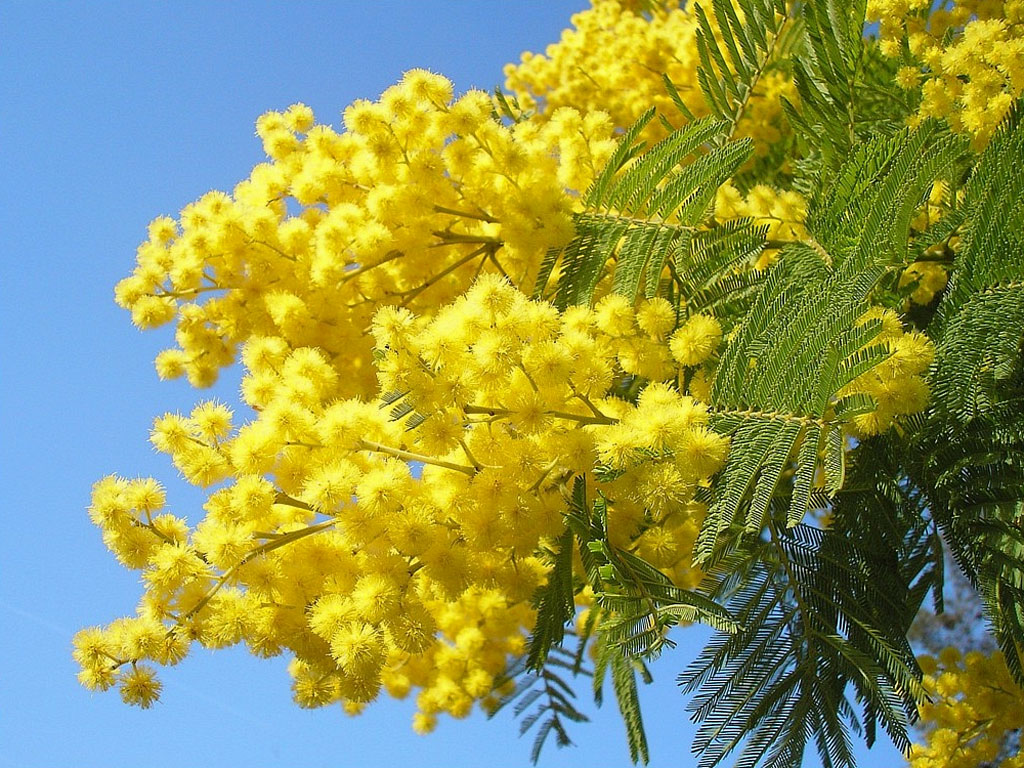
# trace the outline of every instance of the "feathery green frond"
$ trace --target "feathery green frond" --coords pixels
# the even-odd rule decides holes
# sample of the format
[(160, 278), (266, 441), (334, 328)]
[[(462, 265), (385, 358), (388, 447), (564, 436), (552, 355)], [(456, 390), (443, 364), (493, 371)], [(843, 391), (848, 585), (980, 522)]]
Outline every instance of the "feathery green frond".
[(878, 52), (877, 44), (863, 38), (865, 1), (843, 2), (839, 0), (809, 0), (800, 4), (804, 46), (802, 55), (792, 57), (793, 78), (798, 97), (795, 103), (782, 96), (781, 102), (788, 120), (795, 130), (800, 143), (815, 150), (806, 154), (819, 175), (829, 177), (861, 141), (896, 134), (911, 112), (907, 95), (895, 85), (895, 63)]
[(848, 730), (861, 727), (845, 698), (849, 687), (865, 709), (864, 720), (880, 719), (897, 744), (907, 745), (906, 729), (924, 695), (919, 672), (904, 635), (917, 605), (907, 608), (908, 589), (880, 563), (868, 531), (860, 536), (800, 524), (787, 529), (770, 523), (771, 536), (720, 562), (710, 573), (708, 595), (716, 600), (727, 600), (726, 606), (741, 625), (739, 632), (718, 634), (679, 681), (686, 691), (696, 693), (689, 707), (700, 727), (694, 745), (701, 767), (717, 766), (738, 749), (737, 766), (799, 766), (808, 741), (813, 738), (823, 765), (853, 766)]
[(922, 459), (914, 469), (915, 479), (929, 495), (931, 507), (960, 565), (981, 590), (992, 626), (1012, 672), (1019, 681), (1024, 680), (1024, 547), (1020, 533), (1024, 510), (1024, 252), (1024, 169), (1024, 107), (1019, 100), (978, 162), (964, 190), (962, 238), (948, 286), (930, 328), (938, 349), (930, 381), (934, 402), (918, 437)]
[(554, 732), (556, 744), (559, 748), (573, 745), (567, 729), (567, 722), (580, 723), (588, 722), (589, 718), (575, 707), (576, 694), (564, 678), (568, 675), (577, 676), (581, 671), (574, 668), (572, 655), (563, 649), (556, 647), (546, 659), (540, 669), (534, 670), (529, 667), (525, 657), (518, 659), (495, 682), (496, 689), (511, 681), (515, 683), (511, 692), (501, 697), (487, 716), (492, 717), (512, 704), (515, 716), (520, 718), (520, 737), (537, 727), (531, 750), (531, 760), (536, 765), (548, 737)]
[(655, 295), (665, 264), (671, 265), (676, 275), (688, 274), (692, 265), (695, 274), (677, 287), (698, 293), (711, 292), (698, 298), (710, 307), (730, 294), (728, 287), (715, 292), (719, 280), (742, 275), (741, 265), (748, 264), (763, 246), (763, 231), (743, 221), (732, 222), (719, 233), (698, 228), (705, 223), (717, 190), (752, 153), (750, 140), (711, 146), (725, 135), (727, 123), (706, 119), (694, 122), (675, 131), (646, 151), (634, 141), (654, 113), (649, 110), (624, 134), (611, 158), (583, 197), (585, 210), (574, 216), (576, 235), (565, 247), (548, 253), (542, 262), (533, 294), (543, 297), (556, 265), (560, 267), (552, 299), (558, 307), (589, 302), (598, 283), (613, 264), (613, 290), (630, 298)]
[(776, 47), (782, 38), (782, 29), (788, 18), (786, 3), (782, 0), (744, 0), (738, 4), (742, 13), (742, 20), (732, 3), (727, 0), (712, 0), (711, 9), (715, 25), (702, 5), (694, 3), (694, 11), (699, 25), (696, 36), (697, 50), (700, 62), (697, 74), (699, 83), (711, 113), (728, 124), (731, 134), (744, 112), (760, 78), (772, 63)]
[(547, 581), (538, 591), (533, 600), (538, 611), (534, 630), (529, 640), (527, 656), (527, 668), (534, 671), (541, 670), (552, 648), (562, 644), (566, 624), (570, 622), (575, 614), (572, 557), (574, 542), (572, 530), (567, 527), (565, 533), (556, 540), (554, 549), (549, 551), (551, 566)]
[(886, 271), (904, 262), (910, 215), (937, 175), (955, 160), (959, 144), (939, 138), (928, 128), (866, 143), (840, 169), (833, 184), (814, 200), (807, 225), (818, 246), (788, 245), (726, 347), (716, 372), (712, 392), (713, 426), (732, 440), (728, 462), (715, 485), (715, 499), (698, 538), (695, 559), (706, 564), (717, 555), (719, 535), (737, 523), (753, 534), (758, 531), (785, 470), (793, 463), (800, 485), (793, 484), (788, 520), (798, 522), (806, 511), (809, 497), (806, 481), (820, 471), (833, 492), (842, 486), (844, 448), (840, 424), (868, 405), (865, 397), (840, 402), (838, 394), (850, 381), (888, 358), (888, 349), (871, 343), (881, 328), (875, 323), (862, 321), (873, 289)]
[(947, 290), (939, 306), (933, 332), (937, 340), (936, 372), (933, 380), (937, 406), (958, 420), (967, 420), (986, 412), (1005, 396), (1013, 397), (1015, 381), (1019, 387), (1024, 331), (1024, 208), (1020, 205), (1024, 195), (1024, 116), (1024, 106), (1019, 102), (979, 161), (966, 187), (960, 217), (970, 223), (965, 226)]
[(611, 675), (613, 688), (621, 715), (627, 731), (627, 738), (631, 758), (634, 763), (641, 762), (645, 765), (649, 759), (649, 751), (640, 708), (636, 679), (638, 672), (645, 678), (645, 682), (651, 682), (650, 676), (642, 662), (617, 653), (611, 656)]

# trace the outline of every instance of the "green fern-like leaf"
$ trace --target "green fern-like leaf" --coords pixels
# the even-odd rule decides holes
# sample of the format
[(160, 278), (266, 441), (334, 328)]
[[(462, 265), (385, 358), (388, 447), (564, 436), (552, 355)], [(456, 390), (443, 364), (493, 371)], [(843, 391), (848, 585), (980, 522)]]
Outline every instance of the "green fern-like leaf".
[(938, 350), (930, 381), (933, 391), (932, 406), (918, 436), (919, 462), (912, 468), (917, 484), (928, 493), (932, 508), (961, 567), (978, 586), (1007, 663), (1017, 679), (1024, 682), (1024, 554), (1020, 534), (1024, 505), (1024, 255), (1024, 170), (1024, 104), (1018, 101), (978, 162), (964, 190), (962, 242), (952, 266), (951, 279), (930, 328)]
[(572, 654), (560, 648), (555, 648), (538, 671), (529, 667), (526, 657), (522, 657), (510, 666), (495, 682), (496, 689), (514, 680), (515, 685), (510, 693), (501, 697), (487, 716), (491, 717), (511, 705), (515, 716), (520, 718), (520, 737), (536, 728), (531, 751), (531, 760), (536, 765), (548, 737), (554, 732), (556, 745), (560, 748), (573, 745), (566, 723), (586, 723), (590, 719), (577, 708), (575, 701), (577, 696), (565, 678), (589, 673), (574, 666)]
[(887, 359), (887, 349), (871, 343), (881, 327), (859, 320), (868, 309), (871, 293), (886, 272), (904, 263), (911, 213), (937, 175), (954, 161), (960, 145), (936, 136), (932, 127), (868, 143), (841, 168), (833, 184), (816, 198), (807, 221), (818, 248), (800, 244), (787, 247), (729, 342), (716, 372), (711, 399), (716, 409), (712, 424), (732, 441), (728, 462), (715, 486), (716, 495), (697, 542), (696, 559), (707, 564), (720, 554), (719, 537), (737, 523), (751, 533), (758, 531), (785, 471), (792, 464), (800, 481), (790, 498), (789, 521), (798, 522), (809, 507), (807, 481), (820, 471), (832, 492), (842, 487), (844, 448), (840, 424), (868, 406), (865, 398), (840, 402), (837, 394), (850, 381)]
[(565, 533), (559, 537), (549, 554), (552, 566), (546, 583), (538, 591), (534, 601), (538, 612), (534, 630), (529, 640), (527, 656), (527, 667), (535, 672), (542, 669), (552, 648), (562, 644), (566, 624), (572, 620), (575, 612), (572, 567), (572, 557), (574, 542), (572, 530), (567, 527)]
[(909, 746), (905, 731), (924, 695), (914, 658), (904, 636), (912, 612), (906, 605), (907, 588), (876, 560), (877, 551), (859, 537), (800, 525), (787, 529), (772, 525), (770, 537), (721, 562), (709, 579), (709, 596), (724, 600), (742, 628), (738, 632), (716, 635), (680, 681), (686, 691), (696, 693), (689, 707), (700, 727), (694, 745), (701, 767), (717, 766), (738, 749), (737, 766), (800, 766), (808, 741), (813, 740), (824, 765), (853, 766), (848, 732), (861, 724), (846, 698), (849, 686), (866, 709), (865, 719), (880, 718), (898, 745)]
[(696, 41), (699, 60), (698, 81), (712, 114), (727, 123), (732, 131), (742, 116), (760, 78), (772, 63), (777, 46), (785, 38), (780, 34), (787, 19), (787, 5), (781, 0), (744, 0), (738, 3), (743, 16), (742, 20), (729, 0), (711, 0), (711, 13), (717, 25), (717, 36), (708, 14), (702, 4), (694, 4), (694, 10), (698, 23)]
[(689, 299), (690, 294), (709, 307), (728, 297), (741, 298), (737, 285), (715, 292), (718, 281), (739, 275), (763, 246), (763, 231), (742, 220), (713, 232), (702, 228), (717, 190), (751, 156), (751, 141), (720, 143), (728, 127), (724, 122), (706, 119), (686, 124), (646, 151), (635, 139), (654, 114), (649, 110), (624, 134), (615, 152), (583, 198), (586, 210), (574, 217), (576, 235), (566, 247), (548, 253), (541, 265), (533, 295), (544, 296), (556, 264), (561, 271), (552, 296), (557, 307), (590, 302), (596, 285), (612, 264), (614, 291), (630, 298), (655, 295), (665, 264), (671, 264), (676, 275), (685, 275), (677, 287)]

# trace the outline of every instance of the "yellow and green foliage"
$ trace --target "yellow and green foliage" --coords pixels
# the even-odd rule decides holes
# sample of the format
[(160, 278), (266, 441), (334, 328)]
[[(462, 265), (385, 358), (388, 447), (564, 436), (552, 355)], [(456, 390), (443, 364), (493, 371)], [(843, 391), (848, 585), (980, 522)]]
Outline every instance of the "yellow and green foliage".
[[(506, 92), (456, 94), (444, 76), (413, 69), (375, 100), (348, 105), (341, 129), (322, 124), (300, 103), (256, 121), (267, 158), (229, 193), (209, 191), (174, 217), (156, 218), (115, 298), (142, 330), (173, 322), (175, 345), (156, 356), (157, 375), (209, 387), (225, 366), (242, 365), (241, 414), (214, 400), (156, 418), (150, 439), (189, 483), (207, 490), (201, 520), (174, 514), (156, 480), (108, 476), (95, 484), (89, 513), (118, 562), (141, 573), (144, 592), (135, 615), (81, 631), (73, 641), (82, 684), (149, 708), (162, 692), (153, 665), (177, 665), (196, 644), (212, 649), (243, 643), (258, 657), (288, 655), (295, 701), (304, 708), (338, 704), (354, 715), (381, 695), (416, 697), (415, 730), (429, 732), (440, 716), (495, 710), (524, 691), (522, 675), (575, 674), (592, 658), (598, 683), (609, 676), (625, 718), (633, 759), (647, 759), (635, 683), (676, 625), (702, 620), (719, 632), (682, 682), (694, 691), (701, 765), (714, 765), (738, 747), (748, 764), (796, 765), (812, 740), (829, 764), (853, 765), (845, 729), (881, 726), (905, 749), (907, 724), (920, 708), (929, 738), (910, 752), (912, 766), (967, 766), (993, 760), (1001, 732), (1020, 727), (1024, 576), (1018, 478), (1024, 473), (1021, 354), (1024, 131), (1016, 101), (1024, 87), (1021, 2), (918, 3), (751, 0), (680, 5), (593, 0), (557, 43), (506, 68)], [(979, 585), (1004, 655), (916, 661), (905, 634), (928, 592), (940, 592), (943, 545)], [(542, 712), (563, 744), (564, 721), (582, 717), (559, 691)], [(879, 40), (863, 36), (864, 21), (881, 20)]]

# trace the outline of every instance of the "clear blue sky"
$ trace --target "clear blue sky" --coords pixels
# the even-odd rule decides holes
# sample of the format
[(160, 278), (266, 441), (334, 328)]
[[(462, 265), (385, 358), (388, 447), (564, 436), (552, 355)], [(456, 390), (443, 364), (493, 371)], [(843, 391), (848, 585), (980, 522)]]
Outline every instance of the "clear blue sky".
[[(76, 629), (131, 613), (140, 593), (137, 575), (120, 567), (104, 548), (85, 511), (91, 483), (109, 472), (154, 476), (165, 482), (175, 512), (197, 510), (202, 498), (179, 480), (166, 458), (154, 454), (145, 440), (153, 417), (168, 410), (187, 409), (202, 396), (181, 383), (158, 382), (151, 359), (169, 341), (166, 333), (139, 334), (112, 301), (112, 285), (128, 272), (150, 218), (175, 212), (210, 188), (230, 189), (262, 156), (252, 125), (261, 112), (303, 100), (325, 121), (339, 123), (341, 109), (355, 98), (375, 97), (410, 67), (427, 67), (451, 76), (459, 90), (500, 84), (502, 64), (554, 41), (583, 0), (287, 3), (249, 2), (46, 2), (7, 0), (0, 5), (0, 230), (3, 248), (0, 258), (0, 484), (4, 517), (0, 545), (0, 766), (176, 766), (203, 764), (263, 766), (519, 766), (528, 764), (530, 739), (518, 739), (512, 718), (445, 720), (432, 736), (416, 737), (409, 728), (413, 703), (381, 700), (359, 718), (349, 719), (336, 708), (309, 713), (292, 705), (284, 659), (260, 662), (239, 649), (211, 653), (200, 649), (178, 667), (163, 672), (163, 700), (149, 712), (123, 706), (117, 693), (91, 694), (77, 685), (69, 641)], [(643, 693), (654, 766), (690, 766), (690, 729), (673, 678), (692, 656), (702, 635), (696, 630), (656, 666), (657, 683)], [(611, 704), (574, 732), (579, 749), (545, 752), (541, 766), (629, 765), (622, 728)], [(902, 761), (885, 746), (862, 764), (895, 767)], [(212, 393), (233, 402), (239, 379), (229, 373)]]

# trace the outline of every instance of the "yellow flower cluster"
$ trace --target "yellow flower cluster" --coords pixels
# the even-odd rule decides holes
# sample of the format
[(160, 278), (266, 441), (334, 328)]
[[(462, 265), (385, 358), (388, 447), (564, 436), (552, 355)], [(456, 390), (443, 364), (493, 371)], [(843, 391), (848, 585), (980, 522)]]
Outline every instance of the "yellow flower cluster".
[(1001, 653), (997, 651), (991, 655), (972, 652), (963, 657), (956, 648), (946, 648), (938, 659), (924, 657), (919, 660), (926, 675), (923, 683), (934, 701), (921, 707), (920, 713), (928, 734), (927, 745), (913, 744), (909, 760), (910, 768), (975, 768), (981, 765), (991, 765), (1000, 768), (1021, 768), (1024, 764), (1024, 748), (996, 763), (1004, 734), (1024, 728), (1024, 693), (1011, 677)]
[(913, 304), (928, 305), (936, 295), (945, 288), (948, 282), (948, 270), (944, 264), (932, 261), (919, 261), (911, 264), (903, 273), (900, 278), (899, 287), (910, 289), (909, 298)]
[(946, 118), (956, 130), (970, 134), (976, 147), (983, 147), (1018, 96), (1024, 91), (1024, 3), (1019, 0), (960, 0), (950, 7), (925, 0), (869, 0), (867, 7), (868, 20), (880, 22), (881, 45), (884, 54), (914, 62), (899, 70), (897, 82), (908, 90), (920, 87), (922, 99), (915, 121), (930, 117)]
[[(698, 55), (695, 36), (698, 25), (694, 12), (675, 1), (657, 5), (646, 15), (638, 13), (631, 3), (618, 0), (591, 0), (591, 8), (571, 16), (572, 29), (564, 31), (560, 41), (548, 46), (544, 55), (524, 52), (518, 65), (508, 64), (505, 69), (506, 88), (516, 96), (523, 107), (550, 113), (559, 107), (572, 106), (584, 110), (600, 109), (608, 112), (617, 127), (626, 128), (652, 105), (677, 128), (684, 121), (664, 86), (663, 73), (672, 81), (687, 107), (695, 116), (707, 115), (707, 108), (697, 80)], [(779, 140), (786, 127), (778, 96), (795, 99), (791, 78), (778, 71), (768, 71), (760, 78), (745, 107), (735, 135), (753, 137), (758, 153)], [(659, 121), (650, 122), (642, 136), (655, 141), (666, 134)]]
[[(81, 631), (74, 640), (81, 682), (92, 690), (117, 686), (125, 702), (149, 707), (161, 692), (152, 664), (176, 665), (196, 642), (211, 649), (243, 643), (257, 656), (289, 655), (295, 701), (309, 708), (338, 702), (354, 714), (384, 691), (397, 698), (416, 692), (415, 730), (429, 732), (442, 712), (459, 718), (496, 701), (495, 683), (512, 658), (523, 655), (535, 615), (529, 600), (550, 574), (543, 552), (563, 531), (572, 488), (582, 478), (589, 499), (606, 498), (610, 543), (641, 556), (686, 589), (702, 578), (689, 559), (705, 510), (694, 498), (726, 461), (729, 440), (710, 429), (707, 401), (724, 328), (713, 315), (690, 314), (661, 297), (635, 302), (600, 288), (596, 305), (557, 310), (516, 290), (532, 286), (543, 254), (570, 241), (579, 198), (614, 149), (614, 133), (653, 104), (675, 115), (659, 76), (667, 71), (695, 114), (706, 111), (696, 82), (693, 13), (673, 6), (638, 15), (627, 2), (595, 0), (560, 43), (508, 70), (509, 88), (543, 112), (508, 125), (495, 120), (489, 95), (475, 90), (455, 99), (447, 79), (414, 69), (375, 102), (358, 101), (345, 110), (343, 132), (319, 124), (302, 104), (261, 116), (256, 128), (269, 158), (228, 194), (212, 191), (172, 218), (153, 221), (132, 275), (118, 284), (115, 297), (141, 329), (176, 322), (176, 345), (157, 357), (158, 374), (207, 387), (242, 352), (242, 399), (255, 415), (241, 424), (226, 406), (212, 402), (156, 419), (150, 439), (193, 485), (211, 489), (197, 525), (167, 512), (164, 490), (153, 480), (106, 477), (94, 486), (90, 515), (119, 562), (140, 572), (146, 590), (135, 616)], [(924, 404), (931, 345), (921, 334), (906, 332), (895, 313), (877, 310), (891, 357), (840, 394), (869, 393), (879, 405), (852, 425), (860, 436), (878, 433)], [(783, 242), (805, 239), (806, 202), (800, 195), (760, 184), (743, 193), (728, 182), (716, 194), (716, 222), (747, 216), (768, 227), (769, 245), (757, 267), (770, 265)], [(778, 71), (760, 80), (737, 131), (764, 146), (780, 137), (778, 94), (792, 86)], [(920, 287), (936, 282), (922, 271)]]
[(887, 309), (873, 308), (860, 319), (862, 323), (874, 320), (881, 321), (881, 333), (871, 341), (870, 345), (885, 344), (889, 353), (888, 358), (870, 370), (860, 375), (838, 393), (840, 397), (856, 394), (866, 394), (873, 398), (877, 406), (874, 410), (854, 417), (850, 426), (853, 433), (860, 438), (882, 433), (895, 424), (898, 417), (921, 411), (928, 404), (929, 392), (924, 376), (935, 355), (934, 343), (925, 335), (917, 331), (906, 331), (897, 313)]
[(212, 191), (184, 209), (177, 221), (161, 216), (150, 225), (148, 240), (139, 248), (135, 272), (117, 285), (116, 298), (141, 329), (177, 320), (176, 347), (157, 357), (158, 373), (166, 379), (184, 375), (197, 387), (212, 384), (220, 368), (232, 362), (237, 345), (253, 336), (278, 336), (294, 347), (317, 347), (332, 359), (343, 357), (344, 374), (337, 383), (341, 395), (370, 394), (374, 383), (369, 344), (363, 332), (379, 305), (393, 304), (424, 309), (440, 305), (464, 290), (480, 271), (503, 272), (518, 284), (527, 284), (546, 249), (563, 244), (572, 236), (573, 190), (584, 190), (613, 149), (612, 126), (605, 113), (559, 109), (552, 120), (505, 126), (493, 118), (491, 97), (478, 90), (453, 99), (451, 82), (438, 75), (413, 69), (376, 102), (356, 101), (344, 111), (345, 131), (314, 123), (312, 111), (301, 105), (263, 115), (256, 126), (270, 161), (260, 164), (229, 195)]
[[(574, 477), (608, 498), (610, 539), (661, 567), (682, 586), (693, 586), (701, 575), (689, 568), (689, 555), (704, 512), (692, 495), (724, 463), (729, 441), (709, 429), (707, 407), (673, 387), (682, 366), (697, 366), (715, 355), (722, 333), (713, 317), (693, 317), (677, 331), (674, 307), (660, 297), (635, 306), (619, 295), (560, 313), (547, 303), (529, 300), (498, 275), (484, 275), (463, 295), (430, 316), (392, 305), (378, 310), (371, 327), (383, 403), (338, 398), (337, 371), (322, 349), (290, 346), (282, 337), (255, 337), (246, 342), (244, 397), (258, 415), (238, 428), (224, 405), (203, 403), (187, 416), (168, 414), (156, 421), (151, 439), (196, 486), (216, 485), (205, 505), (205, 518), (193, 527), (164, 511), (165, 493), (155, 481), (105, 478), (94, 487), (91, 514), (110, 548), (124, 565), (141, 570), (146, 592), (136, 616), (80, 632), (74, 643), (84, 685), (99, 690), (118, 684), (125, 701), (148, 707), (160, 692), (149, 663), (177, 664), (195, 640), (211, 649), (244, 642), (260, 657), (291, 653), (295, 699), (305, 707), (341, 701), (353, 713), (383, 690), (399, 698), (418, 688), (416, 730), (430, 730), (439, 712), (464, 717), (477, 701), (493, 701), (494, 680), (523, 649), (535, 615), (528, 601), (548, 575), (539, 546), (560, 534)], [(634, 402), (608, 395), (642, 379), (650, 381)]]

